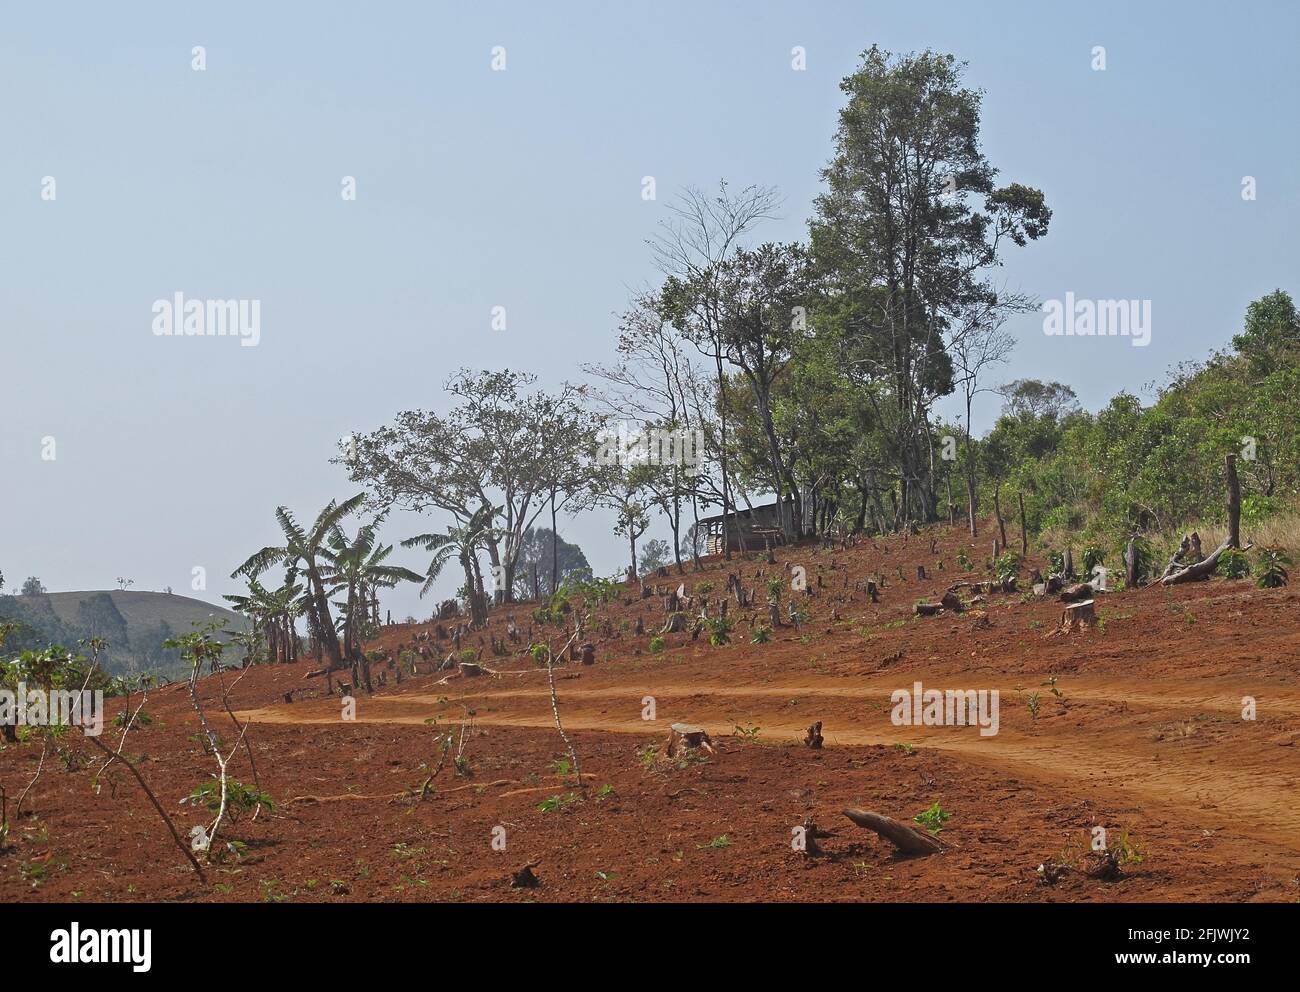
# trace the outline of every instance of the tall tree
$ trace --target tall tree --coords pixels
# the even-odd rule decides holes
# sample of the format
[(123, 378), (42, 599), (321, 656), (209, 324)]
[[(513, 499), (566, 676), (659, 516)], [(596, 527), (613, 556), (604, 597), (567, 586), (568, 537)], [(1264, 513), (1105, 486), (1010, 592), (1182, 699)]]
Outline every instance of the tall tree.
[[(670, 206), (671, 215), (652, 244), (658, 264), (668, 280), (665, 287), (669, 298), (676, 296), (675, 285), (687, 282), (705, 287), (691, 296), (693, 305), (688, 314), (679, 314), (679, 319), (686, 318), (684, 332), (703, 355), (713, 360), (719, 401), (725, 389), (725, 351), (722, 336), (722, 294), (718, 284), (722, 265), (740, 249), (747, 233), (760, 222), (773, 217), (780, 200), (774, 187), (748, 186), (734, 194), (723, 180), (714, 196), (694, 187), (683, 190)], [(724, 556), (730, 561), (731, 553), (727, 535), (735, 525), (727, 520), (734, 510), (729, 477), (726, 416), (720, 403), (718, 450), (722, 489)]]
[(950, 56), (928, 52), (897, 58), (874, 46), (863, 55), (863, 65), (840, 85), (847, 98), (835, 139), (835, 155), (823, 172), (827, 191), (818, 197), (811, 229), (813, 250), (825, 274), (832, 299), (827, 311), (844, 324), (847, 365), (864, 378), (880, 381), (892, 410), (876, 412), (886, 431), (899, 489), (897, 524), (906, 519), (933, 519), (935, 504), (928, 414), (935, 399), (953, 391), (953, 363), (944, 346), (944, 331), (963, 309), (997, 296), (987, 280), (1008, 241), (1020, 246), (1045, 234), (1051, 214), (1040, 191), (1018, 184), (995, 187), (995, 171), (979, 148), (980, 94), (961, 85), (965, 66)]

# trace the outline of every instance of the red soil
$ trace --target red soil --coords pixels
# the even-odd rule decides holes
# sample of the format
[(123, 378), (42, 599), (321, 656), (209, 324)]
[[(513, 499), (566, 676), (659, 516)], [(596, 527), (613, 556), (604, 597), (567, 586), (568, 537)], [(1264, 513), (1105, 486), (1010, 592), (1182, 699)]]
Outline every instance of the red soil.
[[(276, 811), (230, 825), (225, 836), (247, 843), (242, 857), (209, 868), (209, 885), (201, 885), (134, 780), (120, 765), (98, 795), (90, 787), (96, 765), (70, 772), (50, 758), (0, 856), (0, 900), (436, 901), (440, 900), (1293, 901), (1300, 897), (1300, 831), (1293, 805), (1300, 764), (1300, 627), (1296, 593), (1219, 580), (1098, 596), (1101, 627), (1054, 637), (1060, 604), (995, 593), (979, 613), (911, 619), (913, 603), (975, 574), (957, 568), (956, 551), (982, 562), (987, 543), (942, 530), (933, 554), (929, 536), (860, 542), (847, 552), (786, 547), (776, 557), (825, 580), (819, 596), (801, 601), (812, 620), (756, 646), (742, 621), (725, 647), (674, 633), (660, 655), (647, 652), (651, 632), (664, 623), (661, 603), (635, 594), (596, 611), (612, 620), (616, 636), (597, 640), (597, 664), (556, 670), (561, 715), (587, 777), (589, 797), (543, 811), (542, 801), (574, 791), (551, 768), (565, 751), (555, 730), (545, 673), (526, 656), (482, 659), (499, 673), (475, 679), (425, 674), (356, 698), (356, 722), (340, 720), (341, 704), (303, 664), (252, 668), (231, 694)], [(206, 818), (178, 801), (212, 771), (183, 686), (150, 694), (151, 727), (133, 730), (126, 747), (184, 835)], [(1000, 732), (984, 738), (975, 727), (907, 727), (891, 723), (890, 693), (919, 681), (929, 688), (1001, 690)], [(1085, 841), (1094, 825), (1128, 834), (1143, 856), (1110, 883), (1073, 872), (1049, 886), (1036, 876), (1038, 865)], [(951, 816), (940, 835), (947, 852), (925, 858), (898, 858), (888, 843), (844, 820), (840, 810), (857, 805), (907, 821), (937, 801)], [(422, 802), (411, 798), (436, 760), (430, 717), (457, 728), (468, 707), (476, 713), (465, 778), (447, 763)], [(638, 751), (663, 742), (677, 719), (704, 726), (720, 752), (693, 763), (645, 762)], [(12, 804), (35, 772), (39, 744), (0, 749), (0, 780)], [(792, 851), (792, 829), (809, 816), (834, 833), (816, 859)], [(212, 676), (201, 683), (213, 725), (229, 742), (235, 739)], [(764, 597), (765, 577), (785, 572), (738, 556), (731, 564)], [(843, 587), (879, 572), (887, 578), (879, 605)], [(511, 872), (536, 858), (539, 889), (510, 889)], [(716, 561), (684, 582), (711, 581), (720, 597), (727, 571)], [(378, 644), (392, 649), (411, 642), (415, 629), (387, 627)], [(823, 720), (824, 750), (812, 751), (799, 742), (813, 721)], [(231, 774), (249, 784), (253, 775), (241, 750)], [(1257, 720), (1241, 719), (1244, 696), (1257, 700)], [(648, 634), (619, 630), (641, 612)], [(657, 721), (641, 719), (646, 695), (655, 699)], [(526, 631), (532, 607), (520, 603), (514, 613)], [(504, 634), (505, 610), (499, 610), (491, 631)], [(734, 728), (757, 726), (757, 737), (734, 735)], [(1039, 693), (1037, 718), (1026, 702)]]

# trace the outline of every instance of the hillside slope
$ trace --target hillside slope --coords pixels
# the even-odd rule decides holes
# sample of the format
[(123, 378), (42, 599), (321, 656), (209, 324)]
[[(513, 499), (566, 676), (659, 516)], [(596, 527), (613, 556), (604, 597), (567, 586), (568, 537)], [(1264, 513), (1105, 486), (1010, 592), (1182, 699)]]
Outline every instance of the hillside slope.
[(218, 621), (223, 629), (240, 630), (247, 628), (247, 619), (223, 607), (187, 596), (149, 591), (89, 590), (45, 593), (39, 596), (0, 597), (0, 617), (13, 618), (27, 627), (10, 647), (41, 647), (52, 642), (73, 648), (77, 640), (93, 633), (104, 637), (110, 644), (105, 666), (110, 672), (149, 671), (175, 678), (185, 668), (175, 652), (161, 648), (163, 640), (189, 632), (195, 622)]

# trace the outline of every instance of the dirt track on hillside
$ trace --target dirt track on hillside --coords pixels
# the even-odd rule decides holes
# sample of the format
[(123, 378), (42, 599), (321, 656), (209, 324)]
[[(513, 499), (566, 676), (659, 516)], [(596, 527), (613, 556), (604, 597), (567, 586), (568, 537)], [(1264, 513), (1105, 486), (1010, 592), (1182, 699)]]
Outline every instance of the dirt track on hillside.
[[(672, 634), (659, 655), (628, 630), (639, 612), (648, 632), (664, 622), (659, 600), (627, 597), (597, 611), (613, 630), (597, 644), (597, 664), (556, 669), (560, 711), (593, 788), (587, 800), (566, 801), (573, 790), (549, 765), (562, 756), (545, 675), (527, 656), (482, 659), (499, 673), (477, 678), (424, 674), (356, 698), (356, 722), (340, 721), (340, 704), (302, 664), (252, 669), (231, 698), (253, 741), (265, 787), (280, 804), (275, 816), (232, 828), (249, 843), (241, 863), (216, 870), (224, 888), (201, 888), (160, 838), (161, 825), (125, 781), (111, 795), (89, 796), (82, 772), (49, 772), (33, 792), (38, 819), (0, 859), (0, 891), (31, 899), (84, 888), (86, 898), (499, 899), (663, 899), (1294, 900), (1300, 897), (1300, 826), (1293, 808), (1300, 768), (1300, 614), (1295, 593), (1218, 580), (1167, 590), (1157, 587), (1099, 597), (1101, 628), (1054, 637), (1060, 604), (997, 593), (970, 613), (913, 620), (911, 603), (978, 575), (955, 568), (956, 550), (985, 555), (961, 534), (942, 534), (932, 553), (928, 536), (860, 543), (848, 552), (783, 548), (777, 568), (738, 559), (731, 564), (749, 588), (796, 562), (823, 583), (800, 630), (784, 627), (769, 644), (753, 645), (743, 621), (723, 647)], [(142, 769), (173, 803), (207, 774), (184, 693), (170, 687), (149, 703), (156, 726), (136, 733), (134, 747), (150, 749)], [(918, 681), (926, 688), (1000, 691), (999, 733), (982, 737), (976, 727), (895, 726), (889, 695)], [(1095, 825), (1127, 833), (1144, 855), (1118, 883), (1070, 875), (1053, 887), (1038, 882), (1036, 865), (1081, 842)], [(898, 859), (886, 843), (845, 823), (838, 810), (860, 804), (906, 820), (935, 802), (954, 814), (941, 833), (949, 852), (932, 858)], [(477, 729), (467, 748), (471, 777), (443, 772), (434, 795), (419, 803), (404, 798), (433, 762), (431, 719), (455, 729), (470, 710)], [(679, 719), (704, 726), (720, 745), (719, 754), (680, 768), (640, 756)], [(809, 815), (836, 831), (824, 858), (809, 859), (790, 850), (790, 829)], [(21, 783), (35, 756), (14, 747), (0, 753), (0, 784)], [(507, 887), (510, 869), (541, 856), (543, 887), (526, 893)], [(33, 889), (20, 866), (36, 852), (60, 867)], [(881, 604), (871, 604), (852, 584), (877, 573), (887, 578)], [(417, 631), (394, 626), (377, 642), (395, 654)], [(718, 564), (684, 582), (710, 581), (718, 598), (727, 572)], [(798, 743), (813, 720), (823, 720), (824, 750)], [(496, 825), (511, 838), (505, 852), (488, 843)], [(1243, 696), (1256, 700), (1256, 719), (1242, 719)], [(554, 628), (537, 628), (532, 639), (562, 639)], [(642, 719), (647, 696), (654, 698), (655, 720)], [(547, 796), (564, 799), (555, 809), (538, 809)], [(919, 564), (931, 578), (904, 581)], [(525, 629), (531, 606), (514, 608)], [(176, 809), (185, 828), (196, 815)]]

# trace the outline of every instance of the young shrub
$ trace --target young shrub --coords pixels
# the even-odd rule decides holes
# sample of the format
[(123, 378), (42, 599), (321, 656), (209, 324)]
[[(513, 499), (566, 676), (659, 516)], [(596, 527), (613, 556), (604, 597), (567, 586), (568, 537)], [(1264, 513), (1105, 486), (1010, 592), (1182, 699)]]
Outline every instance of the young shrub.
[(1246, 553), (1239, 549), (1230, 548), (1220, 556), (1216, 569), (1217, 573), (1229, 579), (1240, 579), (1248, 577), (1252, 574), (1252, 569)]
[(1018, 554), (1010, 550), (1000, 555), (994, 563), (994, 574), (997, 581), (1004, 584), (1017, 577), (1020, 570), (1020, 558)]
[(729, 643), (732, 624), (728, 618), (720, 617), (709, 621), (710, 630), (709, 643), (713, 646), (721, 646)]
[(1260, 555), (1260, 561), (1257, 573), (1257, 583), (1260, 588), (1277, 588), (1287, 585), (1289, 580), (1289, 574), (1285, 566), (1292, 565), (1291, 559), (1279, 549), (1273, 548), (1265, 548)]
[(648, 649), (651, 654), (658, 654), (663, 652), (666, 647), (665, 639), (660, 635), (656, 635), (649, 641)]

